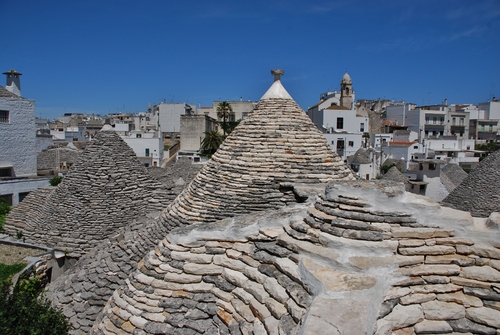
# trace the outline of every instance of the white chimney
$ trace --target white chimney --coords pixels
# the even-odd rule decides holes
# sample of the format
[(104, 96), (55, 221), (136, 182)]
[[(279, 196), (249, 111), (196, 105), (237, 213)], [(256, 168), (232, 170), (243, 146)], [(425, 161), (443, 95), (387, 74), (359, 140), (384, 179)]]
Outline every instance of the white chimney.
[(22, 75), (22, 74), (12, 69), (12, 70), (2, 73), (7, 76), (6, 81), (6, 86), (5, 88), (10, 92), (19, 96), (21, 96), (20, 76)]

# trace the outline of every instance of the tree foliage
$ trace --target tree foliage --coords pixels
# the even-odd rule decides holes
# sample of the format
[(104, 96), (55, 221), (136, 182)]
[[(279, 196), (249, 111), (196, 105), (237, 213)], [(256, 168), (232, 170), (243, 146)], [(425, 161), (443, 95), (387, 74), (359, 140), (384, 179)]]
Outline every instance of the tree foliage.
[(54, 309), (44, 295), (38, 278), (33, 279), (24, 279), (19, 281), (15, 288), (11, 291), (11, 285), (9, 281), (4, 281), (0, 283), (0, 334), (7, 335), (60, 335), (67, 334), (70, 329), (70, 324), (62, 313)]
[(217, 111), (217, 116), (218, 118), (223, 120), (222, 129), (223, 127), (224, 136), (226, 136), (226, 123), (229, 118), (230, 114), (234, 113), (232, 107), (229, 102), (225, 101), (223, 101), (218, 104), (216, 111)]
[(63, 178), (62, 176), (56, 176), (52, 177), (49, 181), (50, 185), (52, 186), (56, 186), (60, 183), (62, 182)]
[(11, 208), (4, 199), (0, 199), (0, 231), (3, 231), (3, 229), (5, 222), (6, 217), (9, 212)]
[(222, 143), (224, 139), (224, 135), (223, 137), (217, 130), (212, 130), (214, 131), (205, 132), (205, 137), (202, 142), (201, 145), (202, 150), (206, 153), (212, 154), (216, 152), (216, 151)]
[(229, 135), (238, 125), (241, 121), (242, 120), (239, 120), (235, 121), (228, 121), (223, 127), (224, 132), (225, 130), (226, 135)]

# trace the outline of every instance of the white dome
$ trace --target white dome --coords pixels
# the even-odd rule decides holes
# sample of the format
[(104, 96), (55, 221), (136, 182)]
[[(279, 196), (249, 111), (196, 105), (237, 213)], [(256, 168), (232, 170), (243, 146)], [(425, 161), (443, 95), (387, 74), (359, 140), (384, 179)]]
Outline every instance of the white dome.
[(342, 82), (344, 83), (348, 83), (350, 84), (352, 83), (352, 79), (351, 78), (347, 72), (346, 70), (346, 72), (342, 78)]

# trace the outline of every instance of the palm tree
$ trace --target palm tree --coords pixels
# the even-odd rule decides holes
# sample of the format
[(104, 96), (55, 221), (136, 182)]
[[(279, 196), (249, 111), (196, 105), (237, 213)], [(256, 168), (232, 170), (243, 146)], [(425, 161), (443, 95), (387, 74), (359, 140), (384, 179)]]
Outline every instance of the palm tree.
[(233, 113), (232, 106), (227, 101), (223, 101), (218, 104), (217, 111), (217, 116), (219, 119), (223, 119), (223, 124), (222, 129), (223, 127), (224, 138), (226, 134), (226, 122), (229, 117), (229, 115)]
[(213, 154), (219, 147), (222, 143), (224, 139), (217, 130), (212, 130), (214, 131), (205, 132), (205, 137), (201, 143), (201, 147), (205, 153), (206, 152)]

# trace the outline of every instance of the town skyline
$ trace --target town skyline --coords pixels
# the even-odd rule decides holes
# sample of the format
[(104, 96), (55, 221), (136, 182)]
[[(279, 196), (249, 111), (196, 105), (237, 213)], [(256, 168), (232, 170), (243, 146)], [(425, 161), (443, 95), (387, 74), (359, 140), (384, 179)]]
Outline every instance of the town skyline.
[(313, 4), (299, 1), (236, 3), (228, 1), (172, 3), (156, 1), (141, 4), (130, 1), (70, 3), (55, 0), (44, 4), (28, 0), (15, 3), (6, 2), (0, 3), (0, 11), (17, 14), (4, 17), (4, 33), (1, 38), (7, 51), (0, 55), (1, 72), (14, 69), (22, 73), (22, 96), (36, 101), (36, 116), (51, 119), (67, 113), (107, 114), (125, 112), (133, 113), (146, 111), (148, 103), (156, 104), (162, 101), (187, 103), (199, 106), (210, 106), (214, 100), (259, 100), (270, 82), (270, 68), (284, 68), (283, 84), (302, 109), (306, 110), (318, 101), (320, 92), (339, 90), (340, 80), (346, 69), (352, 78), (356, 99), (382, 99), (411, 102), (418, 105), (439, 104), (445, 99), (456, 104), (476, 104), (500, 96), (500, 66), (496, 58), (500, 50), (499, 37), (500, 5), (494, 1), (424, 1), (409, 5), (390, 0), (375, 4), (367, 1), (338, 2), (320, 1)]

